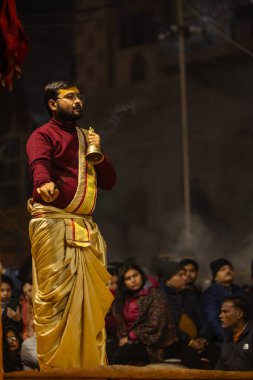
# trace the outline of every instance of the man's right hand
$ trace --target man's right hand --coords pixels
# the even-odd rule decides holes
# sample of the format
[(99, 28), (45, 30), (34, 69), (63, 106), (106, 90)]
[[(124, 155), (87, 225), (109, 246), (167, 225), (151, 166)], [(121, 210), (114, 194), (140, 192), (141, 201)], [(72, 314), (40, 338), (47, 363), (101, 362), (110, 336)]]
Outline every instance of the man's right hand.
[(190, 343), (190, 347), (196, 351), (200, 353), (204, 351), (206, 346), (208, 343), (206, 339), (202, 338), (195, 338), (197, 339), (192, 339)]
[(40, 195), (43, 200), (44, 201), (49, 203), (54, 201), (58, 196), (59, 195), (59, 191), (56, 187), (55, 183), (51, 182), (47, 183), (46, 183), (37, 189), (38, 194)]
[(121, 347), (127, 344), (128, 342), (128, 337), (124, 337), (120, 339), (119, 342), (119, 347)]

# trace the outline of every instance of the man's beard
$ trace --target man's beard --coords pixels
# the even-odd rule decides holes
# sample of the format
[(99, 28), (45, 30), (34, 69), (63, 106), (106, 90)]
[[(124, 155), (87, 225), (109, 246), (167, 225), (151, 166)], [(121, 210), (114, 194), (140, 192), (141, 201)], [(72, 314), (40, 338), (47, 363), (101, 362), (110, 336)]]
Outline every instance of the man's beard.
[(63, 122), (74, 122), (80, 119), (83, 115), (83, 111), (80, 107), (80, 113), (71, 113), (68, 111), (63, 110), (65, 109), (60, 108), (57, 113), (56, 117)]

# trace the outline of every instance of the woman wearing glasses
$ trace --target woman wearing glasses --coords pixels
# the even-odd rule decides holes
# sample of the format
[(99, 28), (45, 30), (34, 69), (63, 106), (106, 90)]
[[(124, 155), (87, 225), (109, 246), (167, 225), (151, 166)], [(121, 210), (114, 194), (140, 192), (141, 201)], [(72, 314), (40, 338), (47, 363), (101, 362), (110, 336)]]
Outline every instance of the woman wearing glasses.
[(21, 350), (22, 339), (18, 332), (14, 327), (10, 326), (4, 330), (3, 341), (3, 358), (4, 372), (7, 372), (20, 371), (23, 369), (20, 356)]

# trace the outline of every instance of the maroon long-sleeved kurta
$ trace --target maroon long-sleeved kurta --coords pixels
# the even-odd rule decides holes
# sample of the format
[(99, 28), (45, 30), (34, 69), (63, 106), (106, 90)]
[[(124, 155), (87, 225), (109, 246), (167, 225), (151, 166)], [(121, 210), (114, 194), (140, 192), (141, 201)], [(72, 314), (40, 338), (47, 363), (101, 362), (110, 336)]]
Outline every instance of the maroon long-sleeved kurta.
[[(34, 187), (33, 192), (34, 201), (46, 204), (41, 198), (37, 192), (37, 188), (48, 182), (54, 182), (59, 190), (59, 195), (50, 205), (63, 209), (71, 202), (76, 192), (78, 181), (78, 151), (79, 145), (77, 133), (75, 127), (65, 127), (62, 123), (52, 118), (48, 123), (38, 128), (33, 132), (28, 140), (26, 147), (30, 173), (32, 177)], [(106, 154), (104, 161), (100, 164), (94, 166), (97, 176), (97, 185), (102, 189), (110, 189), (114, 186), (116, 179), (116, 173)]]

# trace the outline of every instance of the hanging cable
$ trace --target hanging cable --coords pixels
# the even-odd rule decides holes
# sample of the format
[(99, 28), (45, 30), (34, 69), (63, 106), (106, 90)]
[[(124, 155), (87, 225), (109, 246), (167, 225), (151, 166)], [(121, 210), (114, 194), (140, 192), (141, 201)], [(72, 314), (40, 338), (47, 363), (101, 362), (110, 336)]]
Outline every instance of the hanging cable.
[(253, 52), (244, 46), (233, 39), (224, 32), (218, 27), (216, 22), (210, 19), (207, 21), (203, 20), (203, 14), (192, 4), (191, 0), (187, 0), (184, 2), (188, 5), (195, 15), (199, 17), (202, 21), (211, 25), (219, 35), (223, 37), (224, 39), (225, 40), (236, 48), (238, 49), (252, 58), (253, 58)]

